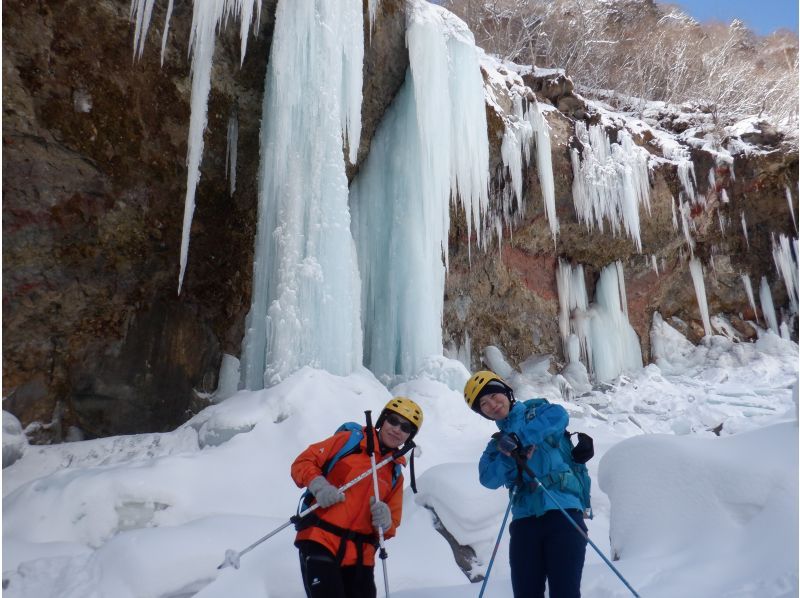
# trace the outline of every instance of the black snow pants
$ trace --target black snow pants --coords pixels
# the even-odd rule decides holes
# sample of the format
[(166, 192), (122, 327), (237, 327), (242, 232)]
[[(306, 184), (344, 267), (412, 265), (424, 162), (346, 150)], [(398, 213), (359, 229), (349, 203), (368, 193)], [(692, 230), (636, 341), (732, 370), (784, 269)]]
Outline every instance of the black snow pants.
[(320, 544), (309, 540), (297, 542), (299, 552), (301, 569), (304, 586), (308, 598), (375, 598), (377, 593), (374, 578), (374, 567), (364, 565), (340, 566), (333, 554)]
[[(532, 516), (514, 520), (510, 525), (510, 543), (509, 547), (512, 587), (515, 598), (544, 598), (546, 580), (548, 585), (550, 598), (580, 598), (580, 586), (585, 556), (587, 541), (571, 524), (560, 510), (551, 510), (538, 517)], [(566, 510), (572, 518), (584, 531), (587, 531), (581, 510)]]

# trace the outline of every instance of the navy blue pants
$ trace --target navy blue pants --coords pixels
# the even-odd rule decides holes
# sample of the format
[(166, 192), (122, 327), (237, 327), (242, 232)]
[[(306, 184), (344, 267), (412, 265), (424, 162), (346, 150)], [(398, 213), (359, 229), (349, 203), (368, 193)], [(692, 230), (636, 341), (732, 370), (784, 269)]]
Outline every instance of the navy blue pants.
[[(549, 586), (549, 598), (579, 598), (581, 577), (584, 563), (587, 541), (574, 527), (560, 510), (551, 510), (538, 517), (527, 517), (515, 520), (510, 525), (510, 560), (512, 587), (515, 598), (544, 598), (545, 580)], [(588, 531), (583, 519), (582, 511), (577, 510), (568, 510), (569, 515), (584, 531)]]

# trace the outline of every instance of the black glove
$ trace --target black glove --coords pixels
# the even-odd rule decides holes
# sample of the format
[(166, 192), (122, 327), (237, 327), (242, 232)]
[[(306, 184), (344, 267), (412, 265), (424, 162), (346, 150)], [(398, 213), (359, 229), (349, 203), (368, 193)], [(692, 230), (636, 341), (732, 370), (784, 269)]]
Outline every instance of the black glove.
[(495, 438), (497, 449), (506, 456), (510, 456), (518, 447), (517, 439), (512, 435), (501, 432), (492, 436)]

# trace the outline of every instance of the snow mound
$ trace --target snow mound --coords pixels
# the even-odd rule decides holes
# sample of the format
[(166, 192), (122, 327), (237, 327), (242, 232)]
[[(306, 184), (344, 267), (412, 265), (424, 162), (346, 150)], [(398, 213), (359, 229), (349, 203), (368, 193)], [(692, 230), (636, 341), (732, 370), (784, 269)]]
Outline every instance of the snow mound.
[[(761, 583), (766, 588), (786, 583), (797, 576), (798, 549), (796, 538), (798, 523), (798, 429), (794, 422), (785, 422), (737, 435), (711, 439), (654, 435), (639, 436), (622, 441), (608, 450), (600, 462), (598, 482), (611, 501), (610, 534), (613, 555), (625, 559), (683, 559), (696, 562), (702, 555), (713, 554), (726, 565), (727, 576), (721, 578), (729, 591), (741, 590), (753, 577), (738, 571), (760, 570)], [(643, 595), (655, 595), (642, 587)], [(698, 590), (697, 595), (710, 595)]]
[(4, 468), (10, 465), (16, 461), (23, 455), (28, 443), (19, 421), (14, 415), (4, 410), (3, 413), (3, 427), (2, 432), (3, 454), (2, 467)]

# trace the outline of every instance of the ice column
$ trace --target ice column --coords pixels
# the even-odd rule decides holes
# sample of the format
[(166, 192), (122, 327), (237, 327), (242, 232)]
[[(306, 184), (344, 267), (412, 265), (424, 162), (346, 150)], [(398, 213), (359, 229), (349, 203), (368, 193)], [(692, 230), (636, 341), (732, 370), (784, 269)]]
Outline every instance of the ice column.
[(579, 349), (579, 358), (591, 365), (592, 348), (589, 341), (588, 312), (589, 308), (583, 266), (579, 264), (573, 267), (567, 261), (560, 259), (556, 276), (556, 280), (560, 306), (559, 317), (559, 324), (564, 354), (570, 362), (574, 361), (575, 352), (569, 347), (574, 347), (576, 342)]
[(478, 231), (488, 203), (488, 147), (483, 84), (474, 39), (464, 23), (435, 5), (416, 1), (408, 4), (407, 42), (411, 64), (403, 84), (373, 137), (369, 155), (349, 189), (354, 232), (362, 281), (361, 301), (364, 326), (364, 363), (379, 377), (414, 374), (428, 355), (442, 355), (442, 312), (451, 196), (458, 199), (467, 216), (468, 226)]
[(703, 268), (701, 263), (696, 257), (692, 257), (689, 262), (689, 267), (696, 294), (697, 301), (703, 324), (705, 336), (710, 336), (712, 332), (710, 321), (703, 272)]
[(762, 308), (762, 312), (769, 327), (774, 333), (779, 334), (779, 329), (775, 310), (770, 288), (766, 276), (762, 276), (760, 287), (760, 301)]
[(255, 390), (278, 382), (305, 364), (323, 368), (343, 376), (361, 363), (360, 282), (350, 220), (347, 179), (342, 149), (343, 139), (349, 143), (349, 160), (354, 163), (359, 143), (363, 53), (363, 20), (361, 0), (281, 0), (277, 6), (271, 54), (267, 69), (262, 114), (257, 232), (256, 236), (252, 300), (242, 350), (242, 387)]
[(601, 272), (595, 294), (595, 301), (590, 309), (589, 334), (592, 351), (591, 365), (597, 382), (608, 382), (623, 373), (641, 369), (642, 365), (641, 349), (638, 337), (628, 320), (623, 268), (619, 261), (605, 267)]
[(571, 364), (579, 358), (586, 361), (587, 367), (593, 374), (597, 382), (609, 381), (626, 371), (633, 371), (642, 367), (641, 349), (638, 338), (628, 320), (623, 267), (619, 261), (603, 268), (596, 288), (595, 301), (589, 306), (586, 291), (583, 268), (580, 264), (574, 267), (560, 259), (556, 278), (560, 308), (559, 322), (564, 354)]
[(637, 248), (641, 252), (639, 205), (643, 203), (649, 214), (650, 210), (648, 152), (636, 146), (628, 131), (618, 130), (618, 143), (610, 143), (608, 136), (601, 125), (592, 125), (587, 129), (583, 122), (577, 121), (575, 127), (575, 133), (583, 148), (581, 153), (574, 147), (571, 151), (573, 175), (573, 199), (578, 219), (586, 224), (590, 230), (597, 226), (602, 233), (605, 219), (610, 223), (613, 235), (617, 235), (623, 227), (627, 235), (634, 240)]

